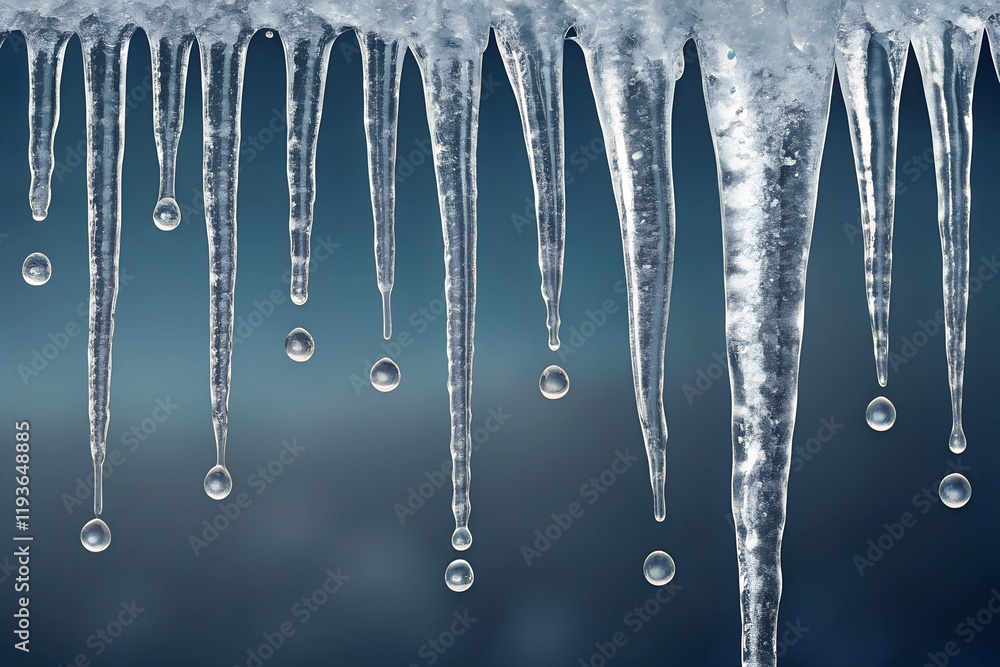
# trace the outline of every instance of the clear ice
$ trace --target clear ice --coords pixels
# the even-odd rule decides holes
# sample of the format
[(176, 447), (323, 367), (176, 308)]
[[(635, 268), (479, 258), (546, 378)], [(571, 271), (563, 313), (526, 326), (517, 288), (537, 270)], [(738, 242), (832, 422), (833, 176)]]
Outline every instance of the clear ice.
[[(517, 100), (534, 188), (539, 266), (550, 348), (559, 347), (559, 307), (566, 228), (561, 55), (569, 28), (584, 52), (604, 136), (622, 233), (633, 378), (657, 521), (666, 518), (666, 423), (664, 407), (664, 355), (674, 252), (675, 217), (670, 142), (674, 83), (683, 73), (683, 44), (694, 39), (718, 166), (724, 249), (727, 349), (732, 389), (733, 505), (740, 581), (743, 665), (775, 665), (782, 537), (804, 315), (806, 272), (835, 63), (847, 103), (861, 205), (867, 299), (879, 385), (888, 381), (888, 327), (898, 107), (908, 45), (915, 49), (931, 121), (939, 206), (946, 351), (953, 423), (948, 446), (957, 453), (967, 446), (961, 422), (969, 274), (969, 227), (972, 94), (983, 30), (988, 31), (1000, 74), (1000, 2), (933, 0), (679, 0), (674, 4), (651, 0), (436, 0), (417, 6), (405, 0), (163, 3), (159, 0), (105, 0), (97, 5), (51, 0), (0, 0), (0, 38), (19, 29), (28, 46), (30, 209), (37, 220), (48, 212), (63, 55), (73, 33), (81, 38), (86, 98), (90, 298), (88, 354), (91, 450), (95, 473), (94, 516), (101, 515), (120, 228), (120, 181), (124, 128), (123, 85), (129, 42), (135, 29), (147, 31), (153, 64), (153, 122), (161, 179), (153, 222), (165, 230), (181, 222), (173, 185), (189, 55), (197, 41), (202, 78), (203, 181), (209, 257), (210, 387), (217, 460), (204, 481), (208, 495), (222, 498), (232, 486), (226, 463), (236, 265), (236, 214), (242, 86), (247, 47), (256, 30), (279, 31), (287, 59), (289, 225), (292, 301), (302, 304), (308, 296), (309, 243), (316, 192), (315, 156), (330, 47), (345, 30), (356, 30), (361, 46), (377, 282), (383, 301), (383, 335), (392, 335), (390, 299), (394, 280), (394, 176), (401, 63), (407, 50), (414, 53), (422, 75), (440, 207), (444, 251), (455, 549), (469, 547), (471, 396), (476, 286), (476, 151), (482, 56), (491, 26)], [(446, 582), (457, 591), (472, 585), (472, 568), (461, 559), (449, 566)], [(97, 517), (80, 534), (86, 547), (106, 545), (111, 533)], [(378, 389), (398, 383), (398, 366), (385, 377), (372, 378)], [(947, 485), (941, 498), (960, 500), (967, 487)]]

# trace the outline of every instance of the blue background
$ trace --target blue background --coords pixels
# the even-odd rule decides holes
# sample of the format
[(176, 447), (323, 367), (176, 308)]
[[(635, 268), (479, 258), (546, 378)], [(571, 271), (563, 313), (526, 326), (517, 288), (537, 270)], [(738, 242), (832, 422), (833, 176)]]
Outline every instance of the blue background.
[[(158, 174), (151, 124), (148, 45), (140, 32), (130, 47), (121, 260), (124, 281), (117, 307), (109, 448), (121, 454), (105, 484), (105, 515), (115, 540), (100, 556), (82, 550), (78, 531), (90, 515), (90, 500), (75, 497), (89, 470), (84, 302), (88, 299), (83, 107), (79, 42), (67, 49), (52, 206), (47, 221), (33, 223), (28, 206), (26, 55), (16, 40), (0, 48), (2, 244), (0, 435), (12, 444), (15, 420), (32, 423), (32, 653), (13, 650), (12, 547), (0, 550), (5, 665), (70, 665), (81, 654), (94, 665), (255, 665), (251, 655), (286, 621), (295, 630), (265, 665), (602, 665), (599, 646), (622, 636), (609, 665), (737, 665), (740, 653), (738, 582), (730, 509), (731, 440), (728, 376), (718, 362), (724, 352), (724, 300), (717, 178), (694, 51), (677, 86), (673, 149), (678, 220), (675, 278), (667, 347), (668, 519), (655, 523), (630, 372), (619, 228), (598, 121), (581, 51), (567, 44), (565, 75), (568, 235), (562, 310), (565, 360), (547, 349), (531, 208), (530, 178), (516, 106), (495, 45), (485, 53), (479, 148), (479, 265), (473, 422), (482, 427), (491, 408), (510, 416), (473, 454), (473, 588), (461, 596), (446, 589), (441, 574), (454, 555), (448, 483), (402, 519), (397, 509), (449, 462), (441, 232), (419, 74), (411, 56), (405, 63), (400, 111), (394, 340), (409, 333), (409, 346), (390, 350), (403, 371), (399, 389), (383, 396), (366, 384), (369, 365), (383, 354), (363, 135), (360, 61), (353, 33), (340, 37), (333, 50), (319, 151), (314, 251), (322, 238), (338, 246), (313, 271), (308, 305), (296, 308), (287, 299), (288, 242), (284, 136), (284, 62), (280, 40), (255, 36), (246, 63), (236, 316), (246, 319), (277, 290), (281, 303), (234, 349), (229, 466), (249, 505), (228, 523), (200, 487), (214, 456), (209, 404), (207, 251), (201, 206), (200, 75), (191, 67), (177, 188), (185, 216), (180, 228), (166, 235), (151, 224)], [(865, 298), (857, 189), (842, 97), (835, 87), (813, 239), (793, 467), (783, 552), (781, 665), (923, 665), (951, 641), (961, 650), (949, 665), (991, 665), (1000, 651), (1000, 618), (970, 638), (958, 625), (985, 606), (1000, 583), (998, 524), (1000, 461), (994, 439), (1000, 285), (992, 268), (970, 303), (965, 406), (969, 450), (959, 458), (975, 488), (971, 503), (958, 512), (918, 499), (959, 460), (946, 449), (950, 418), (942, 333), (921, 339), (921, 325), (941, 307), (940, 253), (929, 127), (916, 63), (911, 56), (901, 112), (891, 351), (902, 354), (905, 339), (926, 344), (890, 372), (889, 395), (900, 414), (893, 430), (875, 434), (864, 422), (864, 407), (878, 393)], [(972, 267), (976, 272), (1000, 253), (1000, 230), (992, 202), (1000, 140), (998, 83), (985, 46), (976, 93)], [(666, 549), (677, 561), (675, 585), (660, 604), (640, 569), (652, 549)], [(529, 566), (521, 551), (576, 501), (585, 511)], [(642, 457), (591, 505), (580, 489), (625, 452)], [(338, 569), (350, 579), (304, 623), (293, 606)], [(855, 562), (907, 511), (916, 521), (862, 576)], [(23, 381), (18, 369), (69, 325), (81, 327), (38, 375)], [(283, 338), (296, 325), (314, 333), (318, 349), (309, 364), (294, 364), (283, 354)], [(19, 276), (21, 261), (32, 250), (49, 254), (55, 273), (45, 288), (30, 288)], [(542, 368), (561, 362), (573, 381), (565, 399), (548, 402), (536, 389)], [(144, 611), (110, 643), (97, 638), (132, 600)], [(12, 502), (13, 447), (8, 445), (0, 497)], [(610, 298), (617, 307), (601, 328), (580, 327)], [(213, 521), (226, 526), (205, 548), (190, 544)], [(304, 450), (288, 465), (272, 463), (292, 439)], [(477, 619), (458, 636), (450, 636), (455, 612)], [(828, 443), (815, 440), (825, 419), (841, 425)], [(162, 424), (152, 420), (158, 399), (176, 406)], [(264, 483), (250, 477), (269, 465), (282, 472)]]

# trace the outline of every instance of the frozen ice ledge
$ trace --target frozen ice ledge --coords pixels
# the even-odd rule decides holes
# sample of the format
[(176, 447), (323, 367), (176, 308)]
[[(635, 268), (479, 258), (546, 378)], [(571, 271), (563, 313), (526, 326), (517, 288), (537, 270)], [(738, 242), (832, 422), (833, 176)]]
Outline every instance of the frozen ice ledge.
[(0, 36), (19, 30), (27, 41), (30, 82), (30, 208), (39, 221), (48, 211), (63, 54), (73, 33), (81, 39), (85, 75), (91, 300), (89, 316), (90, 440), (96, 475), (95, 516), (102, 512), (100, 470), (106, 454), (113, 320), (118, 281), (125, 72), (130, 37), (140, 27), (148, 36), (154, 71), (154, 127), (162, 180), (152, 219), (164, 231), (177, 227), (181, 215), (174, 197), (175, 157), (183, 123), (184, 87), (192, 44), (198, 41), (201, 67), (205, 213), (209, 246), (211, 391), (217, 462), (205, 484), (212, 497), (224, 497), (232, 486), (225, 465), (236, 265), (236, 210), (243, 72), (248, 43), (257, 29), (276, 29), (286, 51), (290, 220), (291, 300), (306, 302), (315, 181), (315, 156), (330, 48), (341, 33), (356, 29), (363, 54), (365, 113), (378, 286), (384, 309), (384, 336), (391, 337), (395, 144), (400, 69), (406, 49), (412, 50), (422, 73), (438, 188), (446, 264), (447, 332), (456, 548), (468, 547), (471, 377), (476, 294), (476, 144), (482, 56), (492, 27), (517, 98), (534, 185), (541, 283), (550, 348), (559, 347), (559, 307), (565, 234), (562, 51), (569, 28), (585, 54), (604, 135), (619, 214), (627, 279), (631, 352), (637, 404), (648, 457), (656, 520), (665, 519), (664, 349), (673, 260), (675, 215), (672, 187), (670, 128), (674, 85), (683, 68), (682, 48), (692, 38), (697, 46), (719, 173), (725, 261), (726, 327), (732, 396), (733, 490), (743, 628), (743, 665), (775, 665), (776, 625), (781, 586), (780, 551), (796, 400), (807, 263), (835, 63), (847, 101), (861, 197), (868, 299), (878, 382), (886, 384), (896, 133), (899, 94), (907, 52), (913, 45), (922, 73), (933, 133), (942, 246), (947, 355), (954, 427), (948, 441), (954, 452), (966, 447), (961, 418), (969, 260), (968, 242), (972, 91), (984, 29), (996, 37), (1000, 2), (785, 0), (739, 0), (474, 2), (300, 1), (179, 2), (38, 0), (0, 3)]

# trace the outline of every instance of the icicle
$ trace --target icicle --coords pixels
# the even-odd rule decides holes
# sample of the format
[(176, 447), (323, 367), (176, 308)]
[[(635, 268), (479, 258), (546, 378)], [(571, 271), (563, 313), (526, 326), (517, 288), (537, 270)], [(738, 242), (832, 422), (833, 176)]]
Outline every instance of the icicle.
[(562, 79), (562, 66), (565, 25), (552, 25), (530, 16), (505, 17), (497, 22), (495, 29), (496, 40), (519, 107), (533, 181), (538, 232), (538, 257), (542, 278), (541, 289), (547, 312), (546, 320), (549, 349), (559, 349), (559, 301), (562, 284), (565, 241), (565, 199)]
[(448, 374), (448, 386), (450, 399), (453, 496), (452, 507), (457, 526), (451, 542), (456, 549), (465, 550), (472, 540), (468, 525), (471, 508), (469, 498), (471, 441), (471, 395), (476, 285), (476, 151), (481, 79), (482, 44), (434, 45), (414, 47), (424, 81), (424, 92), (435, 166), (444, 243)]
[(233, 26), (227, 30), (198, 35), (202, 74), (204, 154), (203, 169), (205, 212), (209, 251), (210, 293), (210, 345), (212, 413), (218, 463), (209, 471), (205, 481), (206, 493), (215, 499), (225, 498), (231, 490), (232, 481), (226, 466), (226, 453), (234, 316), (234, 296), (236, 272), (236, 213), (242, 91), (246, 54), (252, 31), (244, 26)]
[(315, 162), (330, 51), (338, 33), (330, 25), (317, 19), (306, 24), (297, 24), (280, 33), (285, 52), (287, 75), (286, 99), (288, 123), (287, 136), (287, 169), (290, 204), (289, 228), (291, 261), (291, 301), (300, 306), (308, 300), (310, 245), (316, 189)]
[(971, 30), (954, 23), (934, 20), (925, 22), (913, 41), (922, 76), (931, 124), (938, 195), (938, 218), (942, 249), (945, 338), (953, 423), (948, 445), (953, 453), (960, 453), (966, 449), (966, 439), (962, 426), (962, 411), (966, 334), (966, 321), (969, 292), (969, 227), (971, 198), (970, 181), (972, 138), (972, 105), (974, 84), (982, 39), (982, 28)]
[(51, 198), (51, 179), (55, 163), (54, 152), (54, 140), (59, 119), (59, 103), (60, 85), (65, 48), (73, 33), (46, 27), (28, 32), (25, 39), (27, 48), (30, 92), (29, 97), (29, 161), (31, 173), (29, 200), (33, 218), (40, 221), (46, 218)]
[(181, 220), (181, 210), (175, 198), (176, 161), (178, 146), (183, 126), (185, 92), (190, 52), (194, 39), (194, 35), (172, 36), (160, 35), (150, 30), (148, 37), (154, 71), (153, 80), (153, 126), (160, 168), (160, 179), (158, 201), (153, 212), (153, 220), (158, 228), (167, 231), (177, 228)]
[(894, 32), (875, 33), (868, 23), (841, 29), (837, 44), (837, 60), (850, 126), (859, 186), (864, 243), (866, 286), (878, 381), (881, 386), (886, 386), (888, 378), (888, 331), (895, 194), (896, 152), (899, 102), (909, 42)]
[(117, 299), (121, 216), (121, 173), (124, 143), (125, 119), (124, 110), (125, 74), (129, 41), (135, 26), (114, 27), (92, 17), (81, 23), (79, 34), (83, 54), (86, 113), (88, 216), (90, 263), (90, 292), (88, 348), (90, 439), (94, 470), (94, 520), (88, 523), (81, 535), (87, 549), (102, 550), (110, 541), (110, 530), (97, 518), (103, 511), (103, 466), (106, 456), (115, 304)]
[(664, 521), (667, 429), (663, 404), (664, 352), (673, 262), (675, 221), (670, 146), (670, 122), (675, 80), (682, 74), (682, 40), (668, 48), (630, 27), (592, 36), (588, 27), (579, 27), (577, 40), (583, 46), (604, 134), (620, 219), (626, 274), (632, 366), (636, 397), (649, 465), (656, 521)]
[(699, 44), (705, 94), (717, 155), (723, 219), (727, 344), (733, 398), (732, 417), (734, 458), (732, 490), (741, 596), (743, 666), (763, 667), (776, 665), (778, 607), (781, 591), (780, 548), (784, 522), (803, 324), (806, 270), (832, 85), (833, 59), (830, 55), (812, 57), (797, 49), (789, 38), (755, 39), (755, 23), (774, 33), (767, 15), (739, 19), (739, 29), (722, 35), (707, 28), (701, 33)]
[(358, 39), (360, 44), (364, 81), (365, 126), (368, 151), (368, 166), (375, 235), (374, 243), (378, 286), (382, 296), (383, 312), (383, 336), (387, 341), (391, 336), (392, 329), (391, 308), (391, 294), (394, 282), (394, 260), (395, 166), (399, 91), (402, 68), (401, 54), (405, 55), (405, 48), (399, 40), (386, 40), (374, 32), (358, 31)]

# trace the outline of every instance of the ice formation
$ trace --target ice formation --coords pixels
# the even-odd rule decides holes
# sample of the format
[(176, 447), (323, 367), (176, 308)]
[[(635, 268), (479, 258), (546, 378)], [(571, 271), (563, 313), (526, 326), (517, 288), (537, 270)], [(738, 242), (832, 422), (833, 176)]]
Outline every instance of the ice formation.
[[(717, 155), (722, 213), (734, 459), (732, 494), (739, 564), (744, 666), (774, 665), (778, 606), (781, 590), (780, 558), (804, 312), (805, 277), (835, 64), (845, 92), (861, 201), (866, 279), (878, 383), (888, 383), (888, 327), (898, 104), (908, 48), (913, 45), (923, 78), (933, 135), (943, 267), (946, 343), (953, 418), (949, 447), (957, 453), (967, 446), (961, 424), (966, 312), (969, 292), (969, 227), (972, 94), (983, 30), (1000, 39), (1000, 2), (933, 0), (675, 0), (431, 0), (315, 0), (165, 3), (160, 0), (104, 0), (97, 6), (65, 0), (0, 0), (0, 39), (21, 30), (29, 52), (31, 213), (39, 221), (48, 212), (62, 60), (70, 36), (80, 36), (85, 70), (91, 297), (89, 323), (90, 439), (95, 475), (94, 518), (80, 536), (88, 548), (106, 547), (111, 534), (102, 520), (101, 466), (106, 456), (112, 337), (118, 282), (124, 75), (131, 35), (141, 27), (149, 37), (154, 73), (154, 126), (161, 178), (153, 222), (168, 231), (181, 221), (174, 193), (176, 153), (183, 122), (184, 84), (192, 45), (197, 41), (202, 76), (203, 182), (209, 253), (211, 396), (217, 460), (204, 482), (209, 496), (222, 499), (232, 487), (226, 461), (236, 267), (236, 211), (243, 73), (248, 45), (257, 29), (280, 34), (287, 62), (289, 224), (292, 301), (301, 305), (308, 297), (309, 247), (316, 187), (315, 159), (330, 48), (342, 32), (356, 30), (361, 48), (377, 281), (383, 304), (385, 338), (390, 338), (394, 255), (394, 174), (401, 60), (407, 48), (415, 55), (423, 77), (444, 240), (455, 549), (469, 548), (471, 387), (476, 287), (476, 149), (482, 54), (492, 27), (518, 103), (534, 186), (540, 273), (550, 348), (559, 347), (559, 305), (565, 237), (562, 52), (569, 29), (585, 55), (605, 140), (619, 214), (626, 271), (632, 367), (657, 521), (665, 519), (666, 427), (663, 402), (664, 354), (674, 248), (674, 210), (670, 142), (674, 82), (683, 74), (682, 46), (692, 38), (698, 49), (709, 121)], [(448, 586), (462, 591), (472, 583), (472, 567), (460, 559), (448, 567)], [(965, 481), (942, 488), (943, 502), (956, 507), (972, 494)], [(373, 371), (373, 382), (382, 390), (399, 380)], [(993, 55), (1000, 73), (1000, 48)]]

